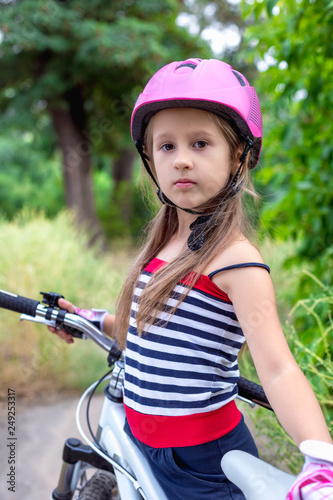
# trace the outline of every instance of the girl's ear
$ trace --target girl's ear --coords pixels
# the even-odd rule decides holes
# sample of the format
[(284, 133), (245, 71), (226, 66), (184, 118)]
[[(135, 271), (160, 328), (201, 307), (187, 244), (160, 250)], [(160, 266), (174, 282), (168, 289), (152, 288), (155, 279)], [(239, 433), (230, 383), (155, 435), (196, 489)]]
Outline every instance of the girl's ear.
[(241, 161), (241, 157), (243, 153), (244, 150), (243, 143), (238, 149), (236, 153), (236, 157), (238, 165)]
[(231, 174), (234, 175), (236, 172), (241, 162), (241, 159), (240, 159), (243, 152), (243, 149), (241, 145), (236, 151), (234, 156), (234, 160), (232, 164), (231, 170)]

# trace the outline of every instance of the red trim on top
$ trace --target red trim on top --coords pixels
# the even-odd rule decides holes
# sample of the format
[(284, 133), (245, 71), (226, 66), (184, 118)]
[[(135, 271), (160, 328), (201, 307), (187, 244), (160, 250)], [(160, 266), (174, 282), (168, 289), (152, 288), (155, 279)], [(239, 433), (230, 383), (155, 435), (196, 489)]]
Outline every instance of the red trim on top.
[[(227, 302), (231, 303), (231, 301), (227, 294), (223, 291), (206, 275), (201, 275), (197, 281), (194, 286), (194, 288), (202, 291), (210, 295), (223, 300)], [(162, 267), (168, 263), (158, 258), (154, 258), (147, 266), (144, 270), (150, 273), (154, 273), (158, 271)], [(181, 283), (188, 284), (189, 282), (189, 277), (185, 277), (185, 278), (181, 280)]]
[(152, 273), (153, 273), (157, 272), (160, 268), (167, 264), (167, 262), (160, 259), (154, 258), (153, 258), (149, 264), (148, 264), (144, 270), (145, 271)]
[(219, 438), (229, 433), (237, 426), (241, 419), (241, 413), (236, 406), (235, 401), (232, 401), (218, 409), (213, 411), (185, 416), (169, 416), (149, 415), (140, 413), (124, 405), (129, 425), (134, 436), (140, 441), (147, 445), (155, 448), (178, 447), (199, 445)]
[[(227, 294), (218, 287), (208, 276), (204, 275), (200, 275), (200, 276), (197, 282), (195, 283), (194, 288), (198, 289), (208, 294), (217, 298), (221, 299), (226, 302), (232, 303), (230, 299)], [(182, 282), (186, 283), (187, 282), (182, 280)]]

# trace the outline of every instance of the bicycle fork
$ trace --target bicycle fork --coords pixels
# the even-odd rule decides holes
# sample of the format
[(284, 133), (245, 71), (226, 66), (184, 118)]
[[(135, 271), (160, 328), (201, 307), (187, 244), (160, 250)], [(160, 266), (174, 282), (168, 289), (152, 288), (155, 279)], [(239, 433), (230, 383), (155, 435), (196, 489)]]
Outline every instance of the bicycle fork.
[(105, 470), (114, 473), (113, 466), (100, 456), (87, 445), (83, 444), (82, 441), (76, 438), (68, 438), (65, 443), (63, 451), (63, 462), (57, 487), (53, 492), (51, 498), (53, 500), (71, 500), (72, 498), (78, 481), (85, 468), (89, 465), (97, 469)]

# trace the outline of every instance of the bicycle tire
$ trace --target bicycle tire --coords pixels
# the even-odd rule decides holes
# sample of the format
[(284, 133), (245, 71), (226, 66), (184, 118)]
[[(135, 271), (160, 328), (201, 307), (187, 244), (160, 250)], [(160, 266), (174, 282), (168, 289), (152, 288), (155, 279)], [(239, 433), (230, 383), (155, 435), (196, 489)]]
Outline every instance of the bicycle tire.
[(87, 483), (79, 493), (76, 500), (110, 500), (114, 497), (113, 492), (117, 484), (115, 475), (109, 472), (105, 471), (98, 470), (88, 481)]

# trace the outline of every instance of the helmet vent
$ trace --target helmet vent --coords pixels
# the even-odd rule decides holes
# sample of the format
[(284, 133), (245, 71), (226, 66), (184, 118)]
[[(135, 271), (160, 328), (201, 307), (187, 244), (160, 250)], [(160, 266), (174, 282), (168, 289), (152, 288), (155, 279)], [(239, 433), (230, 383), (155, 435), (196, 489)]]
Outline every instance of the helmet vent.
[(177, 70), (180, 68), (184, 67), (188, 67), (192, 69), (196, 69), (197, 65), (192, 63), (186, 63), (182, 64), (176, 67), (176, 71)]
[(260, 107), (259, 100), (255, 91), (254, 89), (253, 94), (253, 96), (251, 109), (249, 118), (258, 128), (260, 131), (262, 128), (262, 121)]
[(232, 70), (232, 72), (235, 76), (239, 82), (241, 86), (246, 86), (246, 82), (245, 81), (240, 73), (234, 70)]

